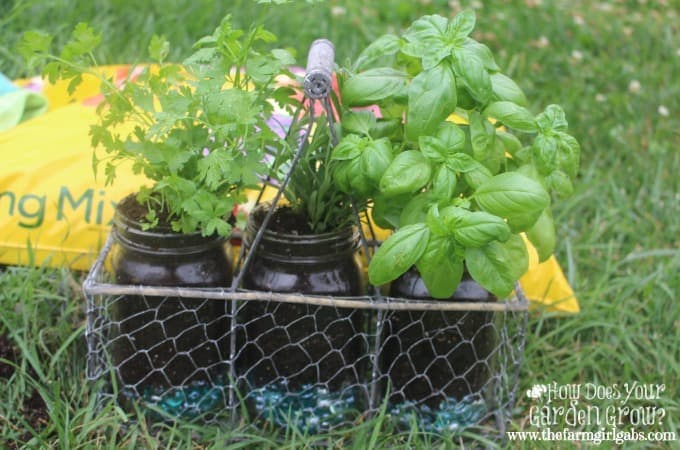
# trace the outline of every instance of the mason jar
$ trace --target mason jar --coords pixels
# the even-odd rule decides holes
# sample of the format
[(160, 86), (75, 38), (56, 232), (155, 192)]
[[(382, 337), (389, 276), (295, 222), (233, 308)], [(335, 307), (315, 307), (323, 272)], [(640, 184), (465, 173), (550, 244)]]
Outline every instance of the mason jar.
[[(154, 296), (151, 290), (147, 296), (128, 295), (115, 299), (109, 310), (113, 334), (111, 342), (111, 358), (124, 396), (134, 398), (141, 397), (148, 402), (152, 397), (164, 402), (168, 396), (166, 408), (172, 413), (183, 413), (185, 409), (198, 408), (186, 395), (192, 396), (204, 406), (210, 403), (203, 395), (222, 396), (218, 392), (227, 382), (229, 351), (229, 317), (228, 302), (221, 300)], [(129, 208), (137, 202), (129, 196), (116, 209), (112, 231), (114, 242), (111, 252), (111, 267), (116, 284), (140, 285), (144, 288), (154, 287), (226, 287), (231, 284), (231, 267), (223, 239), (218, 237), (203, 237), (199, 232), (186, 234), (173, 232), (169, 226), (157, 226), (150, 230), (143, 230), (140, 220), (130, 217)]]
[[(395, 311), (387, 314), (382, 333), (382, 345), (379, 357), (384, 390), (390, 389), (390, 404), (410, 402), (426, 406), (434, 412), (444, 403), (449, 404), (472, 398), (481, 399), (493, 373), (495, 362), (493, 357), (498, 341), (497, 329), (494, 322), (494, 313), (485, 311)], [(417, 270), (413, 268), (391, 283), (390, 296), (419, 300), (433, 300)], [(498, 300), (480, 285), (465, 271), (457, 289), (451, 297), (440, 301), (455, 302), (493, 302)]]
[[(275, 422), (285, 423), (283, 408), (304, 408), (305, 402), (342, 403), (344, 408), (361, 408), (364, 394), (356, 392), (365, 380), (361, 369), (367, 356), (364, 311), (327, 305), (250, 300), (240, 304), (237, 318), (241, 332), (237, 370), (250, 394), (248, 404), (252, 412), (257, 415), (274, 417)], [(348, 227), (328, 233), (303, 235), (266, 230), (256, 249), (250, 247), (260, 226), (264, 212), (256, 210), (250, 215), (245, 234), (245, 244), (255, 255), (244, 275), (243, 288), (268, 292), (339, 296), (358, 296), (364, 292), (363, 278), (356, 252), (358, 247), (358, 233), (354, 228)], [(344, 414), (337, 412), (335, 418), (326, 417), (331, 413), (321, 408), (313, 412), (305, 412), (306, 416), (323, 428), (325, 421), (342, 420)]]

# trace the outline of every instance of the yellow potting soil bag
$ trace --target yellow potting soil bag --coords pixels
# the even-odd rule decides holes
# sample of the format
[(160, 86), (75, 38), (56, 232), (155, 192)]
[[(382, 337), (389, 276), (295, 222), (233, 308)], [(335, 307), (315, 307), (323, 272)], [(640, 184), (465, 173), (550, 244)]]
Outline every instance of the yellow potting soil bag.
[[(101, 100), (98, 81), (93, 77), (85, 77), (84, 82), (72, 97), (67, 94), (66, 83), (60, 82), (55, 84), (43, 83), (41, 79), (20, 80), (17, 85), (42, 84), (42, 91), (49, 103), (48, 112), (0, 134), (0, 264), (44, 264), (56, 267), (68, 266), (86, 271), (106, 238), (116, 201), (135, 191), (144, 180), (128, 171), (122, 172), (118, 183), (105, 188), (103, 178), (96, 181), (92, 171), (89, 128), (96, 119), (95, 105)], [(125, 79), (128, 71), (126, 66), (106, 67), (106, 72), (118, 81)]]
[[(103, 178), (95, 179), (92, 169), (89, 128), (96, 120), (95, 106), (101, 101), (98, 81), (92, 77), (85, 77), (84, 81), (72, 96), (67, 93), (67, 83), (43, 84), (42, 91), (51, 105), (46, 113), (0, 134), (0, 264), (65, 266), (86, 271), (94, 260), (108, 233), (116, 202), (131, 193), (147, 181), (141, 176), (134, 175), (129, 168), (119, 167), (114, 185), (105, 187)], [(527, 242), (530, 254), (530, 269), (520, 281), (527, 296), (534, 304), (565, 312), (575, 312), (579, 310), (578, 302), (554, 256), (539, 265), (535, 249)], [(109, 66), (102, 69), (117, 82), (123, 82), (129, 75), (129, 66)], [(42, 80), (19, 80), (19, 85)], [(380, 237), (385, 238), (388, 233), (382, 229)]]

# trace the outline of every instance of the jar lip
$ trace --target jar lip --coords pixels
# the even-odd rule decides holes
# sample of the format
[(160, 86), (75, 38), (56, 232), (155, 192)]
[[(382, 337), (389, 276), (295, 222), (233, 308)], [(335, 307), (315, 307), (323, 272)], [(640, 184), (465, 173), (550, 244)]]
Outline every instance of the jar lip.
[(201, 231), (199, 230), (187, 233), (174, 231), (170, 223), (159, 223), (152, 228), (147, 230), (143, 230), (143, 219), (138, 219), (131, 217), (128, 213), (123, 211), (123, 207), (131, 202), (140, 206), (136, 199), (136, 194), (129, 194), (118, 203), (114, 211), (113, 224), (126, 229), (134, 230), (136, 234), (150, 236), (180, 235), (185, 237), (202, 236)]
[(137, 231), (141, 236), (142, 234), (151, 236), (154, 235), (179, 234), (190, 235), (201, 234), (198, 231), (190, 233), (180, 233), (172, 230), (171, 226), (165, 225), (157, 225), (150, 229), (146, 230), (143, 229), (143, 222), (138, 220), (133, 219), (123, 214), (117, 210), (114, 216), (114, 225), (116, 225), (120, 228), (131, 229)]
[[(312, 244), (320, 244), (329, 243), (341, 240), (349, 239), (353, 239), (358, 236), (358, 231), (352, 225), (335, 231), (322, 233), (308, 234), (300, 234), (279, 232), (265, 229), (264, 236), (268, 241), (273, 242), (291, 244), (289, 243)], [(248, 232), (253, 231), (253, 236), (260, 228), (249, 222), (247, 226)], [(250, 233), (246, 233), (246, 240), (249, 245), (250, 242)]]
[[(353, 254), (360, 246), (359, 232), (356, 227), (349, 225), (338, 230), (314, 234), (295, 234), (265, 229), (262, 238), (255, 250), (261, 258), (283, 262), (292, 262), (306, 264), (314, 264), (324, 261), (330, 261), (349, 254)], [(252, 250), (252, 244), (262, 222), (256, 219), (251, 212), (244, 235), (243, 243), (246, 248)]]
[[(308, 261), (313, 262), (318, 261), (321, 256), (311, 249), (324, 248), (326, 257), (331, 258), (339, 254), (354, 253), (360, 246), (360, 238), (358, 230), (351, 226), (335, 232), (307, 235), (301, 235), (273, 232), (266, 229), (258, 247), (265, 250), (257, 253), (270, 259), (275, 258), (279, 255), (282, 261), (294, 260), (300, 262)], [(257, 230), (253, 227), (249, 227), (243, 238), (243, 243), (249, 250)], [(306, 254), (311, 251), (315, 256)]]
[(140, 252), (158, 254), (174, 254), (178, 252), (185, 254), (199, 253), (205, 251), (207, 247), (223, 243), (225, 239), (216, 234), (211, 236), (203, 236), (200, 231), (185, 233), (173, 231), (169, 226), (157, 226), (149, 230), (142, 229), (142, 221), (131, 219), (116, 208), (111, 231), (116, 241), (121, 245), (129, 249)]
[[(332, 243), (340, 241), (358, 241), (358, 231), (356, 227), (352, 225), (348, 225), (339, 229), (331, 231), (320, 233), (301, 234), (278, 231), (274, 231), (268, 228), (264, 230), (263, 236), (268, 241), (273, 243), (290, 244), (296, 245), (297, 244), (319, 244)], [(246, 232), (244, 237), (244, 241), (248, 246), (252, 236), (255, 236), (261, 225), (262, 220), (257, 217), (257, 210), (266, 210), (272, 206), (268, 203), (261, 203), (252, 210), (249, 216), (246, 226)]]

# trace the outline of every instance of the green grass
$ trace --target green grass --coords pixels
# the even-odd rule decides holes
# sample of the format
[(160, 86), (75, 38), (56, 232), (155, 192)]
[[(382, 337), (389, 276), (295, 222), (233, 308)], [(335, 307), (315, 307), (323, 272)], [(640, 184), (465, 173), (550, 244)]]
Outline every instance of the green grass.
[[(492, 48), (500, 65), (523, 87), (536, 112), (552, 101), (564, 106), (572, 132), (582, 143), (582, 169), (575, 195), (557, 206), (558, 257), (581, 302), (581, 314), (557, 318), (548, 313), (532, 313), (513, 428), (520, 430), (535, 430), (527, 420), (531, 401), (521, 394), (534, 383), (591, 383), (608, 385), (632, 382), (666, 384), (665, 394), (651, 405), (666, 408), (664, 423), (642, 428), (647, 431), (677, 431), (680, 427), (680, 310), (677, 294), (680, 283), (680, 254), (677, 249), (680, 232), (680, 120), (680, 48), (678, 11), (671, 1), (444, 1), (330, 2), (262, 8), (250, 1), (168, 0), (137, 1), (5, 0), (0, 3), (0, 71), (13, 78), (35, 74), (18, 57), (14, 47), (24, 30), (39, 29), (53, 33), (61, 43), (75, 23), (85, 19), (103, 31), (106, 41), (97, 56), (105, 63), (144, 61), (146, 44), (153, 33), (165, 33), (175, 45), (170, 57), (179, 59), (195, 39), (209, 32), (228, 11), (243, 26), (260, 17), (281, 37), (281, 45), (293, 47), (302, 56), (313, 38), (327, 36), (336, 44), (341, 63), (383, 32), (398, 30), (424, 12), (456, 13), (458, 6), (479, 5), (476, 36)], [(291, 430), (282, 442), (269, 433), (189, 425), (124, 426), (125, 412), (113, 406), (95, 414), (91, 390), (84, 382), (84, 301), (69, 271), (11, 268), (0, 274), (0, 330), (8, 332), (19, 355), (16, 369), (10, 379), (0, 381), (0, 445), (39, 448), (135, 447), (142, 448), (306, 448), (320, 442)], [(324, 438), (325, 447), (376, 448), (449, 448), (458, 444), (411, 432), (397, 435), (381, 417), (359, 428)], [(48, 406), (48, 417), (25, 420), (20, 405), (41, 399)], [(660, 444), (638, 443), (629, 448), (659, 448)], [(615, 404), (605, 400), (590, 403), (603, 408)], [(576, 444), (563, 443), (562, 448), (579, 448)], [(524, 448), (537, 448), (539, 443), (527, 443)]]

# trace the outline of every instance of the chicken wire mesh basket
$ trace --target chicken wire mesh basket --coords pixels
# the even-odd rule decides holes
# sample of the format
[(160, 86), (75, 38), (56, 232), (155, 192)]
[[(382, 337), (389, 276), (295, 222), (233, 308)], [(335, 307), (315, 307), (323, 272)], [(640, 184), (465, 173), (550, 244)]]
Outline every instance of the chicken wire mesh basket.
[[(452, 434), (465, 429), (480, 429), (486, 434), (503, 435), (514, 405), (529, 306), (518, 284), (511, 299), (483, 302), (463, 302), (386, 297), (372, 286), (366, 296), (308, 295), (243, 289), (242, 277), (271, 217), (271, 210), (236, 259), (236, 275), (230, 288), (178, 287), (115, 283), (108, 264), (114, 244), (115, 227), (82, 286), (87, 300), (87, 379), (97, 383), (101, 401), (116, 401), (127, 410), (141, 409), (147, 418), (200, 420), (205, 423), (232, 423), (237, 420), (296, 427), (313, 434), (356, 424), (382, 412), (402, 428)], [(312, 44), (304, 85), (311, 116), (316, 102), (326, 110), (329, 128), (333, 129), (330, 97), (333, 49), (327, 40)], [(362, 257), (369, 259), (377, 243), (364, 235), (361, 215), (355, 211), (355, 233), (360, 236)], [(272, 203), (276, 205), (304, 148), (303, 140)], [(316, 121), (311, 117), (308, 134)]]
[[(402, 426), (437, 432), (454, 432), (470, 427), (502, 435), (510, 418), (517, 389), (519, 367), (524, 346), (528, 303), (518, 285), (514, 297), (500, 302), (466, 303), (446, 301), (423, 301), (386, 297), (329, 297), (218, 288), (181, 288), (114, 284), (105, 263), (114, 241), (110, 237), (83, 285), (87, 300), (87, 374), (89, 381), (101, 383), (100, 400), (113, 400), (130, 409), (135, 402), (151, 417), (171, 419), (198, 419), (206, 423), (218, 423), (246, 417), (254, 422), (270, 422), (280, 426), (292, 425), (313, 433), (359, 423), (385, 408), (387, 415)], [(120, 308), (134, 304), (134, 313), (121, 318)]]

